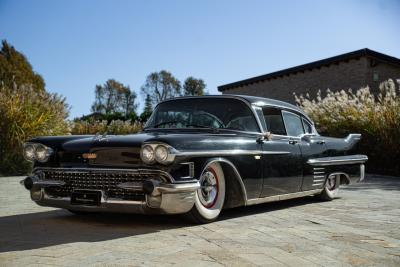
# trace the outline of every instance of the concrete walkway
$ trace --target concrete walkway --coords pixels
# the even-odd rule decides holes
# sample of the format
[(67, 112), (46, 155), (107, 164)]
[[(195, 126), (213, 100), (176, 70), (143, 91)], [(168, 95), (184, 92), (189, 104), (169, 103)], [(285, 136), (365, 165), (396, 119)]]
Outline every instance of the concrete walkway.
[(113, 215), (76, 216), (62, 210), (40, 207), (32, 202), (27, 191), (18, 183), (21, 177), (0, 178), (0, 266), (52, 265), (59, 266), (215, 266), (400, 266), (400, 179), (368, 176), (365, 183), (341, 188), (340, 198), (330, 202), (320, 202), (311, 197), (230, 210), (224, 212), (220, 221), (206, 225), (190, 225), (182, 221), (180, 217), (166, 216)]

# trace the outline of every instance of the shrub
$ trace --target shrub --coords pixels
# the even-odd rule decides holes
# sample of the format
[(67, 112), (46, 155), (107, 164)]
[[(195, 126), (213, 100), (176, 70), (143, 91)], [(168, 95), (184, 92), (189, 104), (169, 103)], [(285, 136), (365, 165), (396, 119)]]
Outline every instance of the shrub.
[(340, 137), (342, 137), (350, 133), (361, 133), (363, 137), (358, 147), (358, 152), (369, 156), (369, 160), (367, 165), (368, 171), (377, 172), (387, 174), (400, 174), (400, 98), (400, 92), (393, 80), (389, 79), (380, 85), (380, 94), (376, 97), (373, 95), (368, 87), (362, 88), (355, 93), (350, 90), (337, 92), (326, 91), (326, 97), (322, 97), (319, 91), (316, 98), (311, 100), (309, 96), (295, 96), (297, 104), (315, 121), (318, 130), (325, 134)]
[(69, 133), (68, 123), (65, 120), (68, 115), (68, 106), (65, 102), (65, 99), (56, 94), (36, 90), (31, 86), (15, 86), (10, 88), (3, 84), (0, 87), (0, 174), (6, 175), (13, 174), (22, 174), (29, 171), (30, 165), (23, 159), (22, 152), (22, 145), (28, 139), (35, 136), (50, 135), (60, 135)]
[(126, 121), (118, 120), (114, 120), (109, 123), (105, 120), (99, 121), (90, 121), (78, 120), (71, 123), (71, 133), (75, 135), (88, 134), (106, 133), (111, 134), (129, 134), (136, 133), (142, 130), (142, 124), (136, 121), (132, 122), (130, 120)]

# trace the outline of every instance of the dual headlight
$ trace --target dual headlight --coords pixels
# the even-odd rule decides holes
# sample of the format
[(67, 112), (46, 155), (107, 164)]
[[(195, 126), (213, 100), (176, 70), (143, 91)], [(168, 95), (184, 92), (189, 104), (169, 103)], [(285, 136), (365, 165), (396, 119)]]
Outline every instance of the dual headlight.
[(140, 155), (143, 162), (147, 164), (152, 164), (156, 162), (166, 165), (171, 163), (173, 162), (175, 158), (175, 154), (173, 153), (174, 149), (171, 147), (167, 145), (163, 144), (146, 144), (142, 146)]
[(50, 156), (52, 155), (53, 151), (52, 149), (42, 144), (36, 143), (25, 143), (24, 146), (23, 154), (26, 160), (34, 162), (35, 160), (44, 163), (42, 162), (47, 162)]

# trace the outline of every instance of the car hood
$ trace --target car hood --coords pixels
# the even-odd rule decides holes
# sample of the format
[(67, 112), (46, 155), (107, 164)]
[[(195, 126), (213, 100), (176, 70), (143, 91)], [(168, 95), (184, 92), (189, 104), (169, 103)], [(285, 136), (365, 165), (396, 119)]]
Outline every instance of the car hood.
[(62, 144), (59, 154), (60, 165), (64, 167), (69, 166), (76, 166), (89, 165), (95, 167), (131, 167), (141, 165), (140, 154), (140, 148), (145, 141), (150, 140), (155, 137), (155, 135), (143, 133), (144, 134), (126, 135), (121, 135), (115, 136), (111, 135), (103, 136), (93, 136), (67, 141)]
[[(52, 161), (45, 164), (35, 163), (39, 166), (81, 167), (92, 167), (135, 168), (144, 166), (140, 158), (140, 151), (141, 147), (144, 142), (159, 142), (167, 144), (173, 147), (179, 151), (206, 151), (218, 149), (224, 150), (229, 149), (246, 149), (248, 142), (256, 144), (255, 138), (243, 138), (243, 135), (238, 135), (231, 132), (222, 132), (216, 133), (204, 130), (193, 132), (164, 131), (144, 132), (136, 134), (126, 135), (88, 136), (69, 136), (39, 137), (28, 140), (31, 142), (39, 142), (53, 148), (57, 153)], [(89, 158), (86, 158), (90, 152)]]

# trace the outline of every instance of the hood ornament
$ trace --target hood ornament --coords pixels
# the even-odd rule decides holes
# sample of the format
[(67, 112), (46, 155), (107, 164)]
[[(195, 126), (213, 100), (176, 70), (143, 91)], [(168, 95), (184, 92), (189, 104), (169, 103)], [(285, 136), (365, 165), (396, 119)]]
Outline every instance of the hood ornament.
[(108, 139), (107, 132), (105, 132), (105, 134), (104, 132), (101, 136), (100, 133), (96, 133), (96, 134), (93, 139), (95, 141), (100, 141), (98, 142), (105, 141), (109, 141)]

